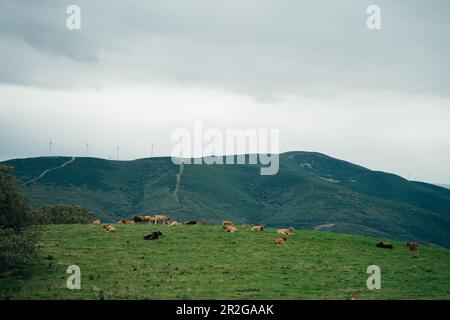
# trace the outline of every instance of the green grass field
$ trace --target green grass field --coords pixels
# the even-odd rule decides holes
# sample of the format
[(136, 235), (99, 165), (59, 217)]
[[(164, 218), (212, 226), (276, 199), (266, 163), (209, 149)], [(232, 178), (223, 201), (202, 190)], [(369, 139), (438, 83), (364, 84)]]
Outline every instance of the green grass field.
[[(223, 233), (218, 226), (186, 226), (172, 227), (148, 225), (117, 225), (117, 234), (103, 232), (101, 226), (88, 225), (47, 226), (40, 247), (39, 256), (29, 266), (27, 270), (0, 276), (0, 298), (5, 299), (244, 299), (349, 299), (354, 292), (357, 299), (450, 299), (450, 250), (423, 246), (418, 257), (412, 257), (404, 243), (394, 242), (394, 250), (375, 248), (375, 241), (385, 240), (349, 235), (310, 231), (297, 231), (290, 237), (286, 246), (275, 246), (276, 231), (252, 232), (241, 228), (238, 233)], [(65, 268), (74, 264), (81, 268), (81, 290), (70, 290), (66, 288), (67, 273)], [(371, 291), (366, 288), (367, 267), (374, 264), (381, 268), (381, 289)], [(148, 231), (162, 230), (163, 238), (153, 241), (146, 241), (142, 238)]]

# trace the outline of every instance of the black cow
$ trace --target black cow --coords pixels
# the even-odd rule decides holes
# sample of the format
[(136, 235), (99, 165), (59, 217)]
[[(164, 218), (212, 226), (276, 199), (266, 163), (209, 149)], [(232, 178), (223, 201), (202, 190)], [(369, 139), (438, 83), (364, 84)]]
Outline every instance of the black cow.
[(393, 245), (389, 243), (384, 242), (380, 242), (376, 244), (376, 247), (389, 249), (393, 249)]
[(187, 221), (182, 224), (186, 225), (205, 225), (206, 223), (205, 221), (199, 220), (195, 220), (191, 221)]
[(159, 231), (155, 231), (157, 232), (152, 232), (144, 236), (144, 239), (147, 240), (153, 240), (158, 239), (161, 235), (162, 237), (162, 233)]

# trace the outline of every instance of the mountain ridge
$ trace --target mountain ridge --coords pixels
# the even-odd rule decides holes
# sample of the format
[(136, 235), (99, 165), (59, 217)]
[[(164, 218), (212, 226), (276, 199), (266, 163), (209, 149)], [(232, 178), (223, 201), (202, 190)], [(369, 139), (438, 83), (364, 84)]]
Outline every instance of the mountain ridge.
[(418, 240), (441, 246), (450, 247), (450, 190), (422, 182), (413, 182), (392, 174), (369, 169), (316, 152), (297, 151), (280, 154), (280, 169), (278, 174), (273, 176), (259, 176), (259, 165), (185, 165), (177, 194), (179, 202), (173, 196), (180, 167), (172, 163), (170, 157), (147, 158), (125, 161), (107, 160), (96, 158), (77, 158), (71, 163), (60, 169), (54, 169), (71, 159), (68, 157), (41, 157), (10, 160), (1, 163), (15, 167), (15, 175), (22, 184), (37, 177), (45, 170), (55, 168), (36, 181), (23, 186), (33, 205), (38, 206), (48, 203), (80, 204), (92, 210), (104, 221), (113, 221), (136, 214), (149, 214), (166, 213), (179, 220), (204, 219), (214, 224), (224, 219), (231, 219), (239, 223), (262, 223), (274, 227), (290, 225), (304, 229), (320, 228), (336, 232), (375, 236), (383, 236), (403, 240)]

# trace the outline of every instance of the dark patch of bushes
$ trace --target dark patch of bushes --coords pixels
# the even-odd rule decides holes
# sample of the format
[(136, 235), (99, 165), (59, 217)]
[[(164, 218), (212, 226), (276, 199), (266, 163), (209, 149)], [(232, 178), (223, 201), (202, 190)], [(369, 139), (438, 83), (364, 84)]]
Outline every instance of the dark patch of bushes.
[(60, 204), (54, 205), (45, 205), (37, 210), (37, 216), (40, 224), (45, 224), (43, 225), (52, 224), (86, 224), (90, 222), (94, 219), (94, 213), (83, 207), (79, 206), (75, 206)]
[(13, 174), (13, 168), (5, 166), (0, 166), (0, 270), (5, 270), (26, 262), (33, 258), (37, 250), (37, 246), (41, 233), (41, 229), (37, 224), (36, 214), (31, 207), (27, 198), (21, 191), (17, 182)]

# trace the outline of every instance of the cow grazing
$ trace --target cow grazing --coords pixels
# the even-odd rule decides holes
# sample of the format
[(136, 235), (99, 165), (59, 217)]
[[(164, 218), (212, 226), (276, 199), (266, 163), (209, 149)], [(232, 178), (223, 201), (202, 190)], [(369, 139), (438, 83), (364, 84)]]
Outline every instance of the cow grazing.
[(249, 229), (252, 231), (262, 231), (264, 230), (264, 226), (262, 225), (258, 225), (260, 226), (254, 226)]
[(154, 218), (154, 224), (156, 224), (160, 221), (164, 223), (162, 224), (167, 224), (169, 222), (170, 218), (168, 216), (164, 215), (155, 215)]
[(146, 215), (136, 215), (134, 216), (133, 217), (133, 221), (136, 223), (148, 223), (155, 224), (155, 219), (153, 217)]
[(234, 226), (233, 222), (231, 221), (223, 221), (222, 223), (222, 227), (227, 226), (227, 225), (230, 226)]
[(237, 228), (231, 225), (225, 225), (221, 228), (226, 232), (231, 232), (229, 233), (237, 232), (238, 230)]
[(103, 225), (103, 228), (105, 232), (109, 232), (112, 233), (116, 232), (116, 228), (114, 226), (110, 225)]
[(101, 224), (100, 220), (97, 219), (97, 220), (91, 222), (90, 224), (96, 225), (100, 225)]
[(393, 249), (393, 245), (389, 243), (383, 242), (378, 242), (377, 244), (376, 242), (376, 247), (380, 248)]
[(156, 232), (152, 232), (144, 236), (144, 240), (153, 240), (158, 239), (161, 235), (162, 237), (162, 233), (159, 231), (154, 231)]
[(293, 233), (294, 229), (293, 227), (288, 227), (290, 228), (282, 229), (277, 230), (277, 234), (284, 235), (291, 235)]
[(419, 243), (417, 242), (407, 242), (406, 245), (409, 249), (411, 251), (418, 251), (419, 249)]
[(146, 223), (152, 224), (156, 224), (156, 219), (154, 217), (146, 215), (147, 216), (143, 216), (143, 222)]
[(134, 217), (133, 215), (133, 219), (135, 223), (143, 223), (144, 221), (143, 216), (139, 215), (135, 215)]
[(275, 243), (278, 245), (285, 245), (287, 241), (287, 237), (281, 237), (276, 239), (275, 238)]

